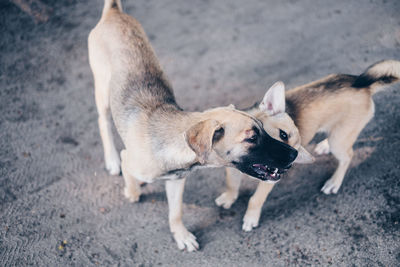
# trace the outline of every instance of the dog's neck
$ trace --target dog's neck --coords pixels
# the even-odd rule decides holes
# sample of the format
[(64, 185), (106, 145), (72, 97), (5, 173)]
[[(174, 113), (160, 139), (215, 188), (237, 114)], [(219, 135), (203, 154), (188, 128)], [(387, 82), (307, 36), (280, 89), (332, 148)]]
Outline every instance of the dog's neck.
[(163, 162), (162, 170), (166, 173), (170, 173), (178, 170), (181, 172), (187, 169), (190, 170), (193, 165), (198, 165), (199, 162), (195, 153), (189, 146), (186, 140), (185, 135), (186, 131), (192, 126), (202, 120), (201, 113), (195, 112), (188, 112), (178, 111), (167, 112), (163, 111), (158, 114), (152, 114), (150, 122), (151, 121), (149, 129), (152, 133), (150, 138), (151, 146), (155, 152), (156, 157), (159, 159), (159, 162)]

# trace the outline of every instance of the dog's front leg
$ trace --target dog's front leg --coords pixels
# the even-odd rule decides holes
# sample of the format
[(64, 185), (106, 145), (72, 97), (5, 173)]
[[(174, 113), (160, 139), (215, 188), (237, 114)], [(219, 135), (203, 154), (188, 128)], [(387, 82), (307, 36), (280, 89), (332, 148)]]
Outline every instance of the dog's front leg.
[(260, 181), (257, 187), (256, 191), (250, 199), (248, 205), (248, 209), (247, 207), (246, 213), (243, 219), (243, 224), (242, 229), (247, 232), (251, 231), (254, 228), (258, 226), (261, 213), (262, 207), (268, 195), (274, 186), (274, 185), (275, 184), (266, 182)]
[(182, 221), (182, 200), (185, 181), (185, 177), (184, 179), (170, 180), (166, 181), (166, 190), (168, 202), (169, 210), (169, 222), (171, 233), (173, 234), (174, 238), (177, 243), (179, 249), (182, 250), (186, 248), (189, 252), (198, 250), (199, 246), (194, 235), (187, 230)]
[(215, 202), (217, 206), (221, 206), (226, 209), (229, 209), (236, 200), (238, 196), (240, 187), (241, 181), (243, 174), (239, 171), (235, 169), (231, 168), (226, 168), (226, 191), (220, 195), (216, 200), (215, 198)]

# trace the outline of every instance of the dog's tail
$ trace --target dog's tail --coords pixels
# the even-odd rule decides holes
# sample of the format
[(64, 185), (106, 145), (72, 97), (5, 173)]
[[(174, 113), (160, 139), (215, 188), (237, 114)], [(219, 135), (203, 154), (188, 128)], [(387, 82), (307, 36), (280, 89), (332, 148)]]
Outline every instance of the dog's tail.
[(351, 85), (356, 88), (364, 88), (368, 87), (373, 94), (380, 91), (384, 86), (400, 81), (400, 61), (394, 60), (384, 60), (376, 63), (367, 68), (364, 73), (357, 77), (356, 81)]
[(121, 13), (122, 11), (122, 7), (121, 0), (105, 0), (104, 3), (104, 5), (102, 15), (103, 16), (111, 9), (118, 9)]

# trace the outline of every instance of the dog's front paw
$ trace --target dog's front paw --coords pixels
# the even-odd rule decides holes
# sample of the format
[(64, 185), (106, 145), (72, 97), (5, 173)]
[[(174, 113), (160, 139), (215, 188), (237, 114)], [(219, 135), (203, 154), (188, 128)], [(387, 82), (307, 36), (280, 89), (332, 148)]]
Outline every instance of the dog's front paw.
[(131, 202), (138, 202), (141, 194), (140, 188), (138, 189), (133, 186), (127, 187), (129, 186), (125, 186), (124, 189), (124, 196)]
[(186, 249), (187, 251), (191, 252), (195, 251), (199, 249), (199, 245), (196, 240), (196, 237), (191, 233), (183, 226), (173, 231), (173, 236), (177, 244), (179, 249), (182, 250)]
[(245, 215), (243, 219), (243, 223), (242, 228), (243, 231), (249, 232), (254, 228), (258, 227), (259, 224), (260, 212), (259, 212), (255, 210), (247, 210)]
[(317, 155), (320, 155), (329, 154), (330, 150), (330, 145), (329, 147), (328, 139), (326, 139), (317, 144), (314, 150)]
[(121, 170), (120, 168), (121, 162), (119, 157), (116, 153), (115, 155), (109, 156), (105, 158), (105, 161), (106, 169), (109, 173), (111, 175), (119, 175)]
[(323, 193), (328, 195), (331, 194), (336, 194), (340, 188), (341, 186), (341, 182), (337, 182), (335, 179), (331, 178), (332, 179), (327, 180), (321, 190)]
[(221, 206), (226, 209), (229, 209), (236, 200), (237, 198), (237, 194), (232, 193), (228, 192), (223, 192), (219, 197), (215, 199), (215, 202), (217, 206)]

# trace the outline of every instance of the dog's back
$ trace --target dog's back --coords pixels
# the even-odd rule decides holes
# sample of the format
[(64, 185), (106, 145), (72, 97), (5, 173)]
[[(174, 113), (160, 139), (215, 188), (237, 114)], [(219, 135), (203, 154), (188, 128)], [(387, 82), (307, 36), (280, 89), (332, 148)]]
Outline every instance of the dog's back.
[(108, 84), (107, 88), (104, 93), (104, 101), (109, 101), (115, 124), (119, 132), (123, 134), (126, 130), (127, 121), (135, 117), (139, 113), (148, 114), (163, 105), (170, 104), (170, 108), (179, 109), (176, 103), (172, 89), (159, 64), (155, 54), (141, 25), (134, 18), (122, 12), (119, 1), (105, 1), (102, 17), (99, 22), (89, 35), (89, 60), (95, 75), (100, 81), (99, 82)]

